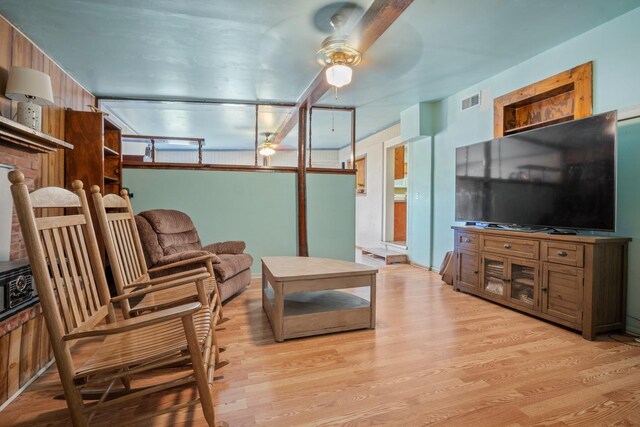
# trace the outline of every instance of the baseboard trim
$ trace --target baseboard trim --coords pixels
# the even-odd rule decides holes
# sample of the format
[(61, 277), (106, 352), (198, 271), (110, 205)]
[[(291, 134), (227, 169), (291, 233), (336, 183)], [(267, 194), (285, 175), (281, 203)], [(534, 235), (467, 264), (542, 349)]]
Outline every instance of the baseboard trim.
[(640, 328), (630, 325), (627, 322), (626, 329), (625, 327), (626, 332), (631, 334), (636, 335), (640, 337)]
[(423, 265), (418, 263), (410, 262), (409, 263), (410, 265), (429, 271), (436, 271), (434, 268)]
[(38, 371), (31, 378), (0, 406), (0, 413), (8, 406), (25, 390), (45, 372), (48, 368), (52, 366), (56, 359), (52, 359)]

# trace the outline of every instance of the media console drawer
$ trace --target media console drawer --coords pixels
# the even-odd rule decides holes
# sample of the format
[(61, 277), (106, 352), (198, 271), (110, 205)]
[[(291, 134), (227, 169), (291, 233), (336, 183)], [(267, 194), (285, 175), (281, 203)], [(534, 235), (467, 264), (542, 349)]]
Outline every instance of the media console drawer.
[(535, 259), (539, 259), (539, 241), (535, 240), (517, 239), (508, 237), (481, 236), (481, 250), (504, 255), (515, 256), (522, 258)]
[(546, 261), (553, 263), (579, 267), (584, 267), (584, 245), (542, 241), (541, 253), (542, 261)]
[(478, 247), (478, 235), (470, 233), (456, 232), (455, 234), (456, 238), (456, 242), (455, 246), (461, 249), (477, 251)]

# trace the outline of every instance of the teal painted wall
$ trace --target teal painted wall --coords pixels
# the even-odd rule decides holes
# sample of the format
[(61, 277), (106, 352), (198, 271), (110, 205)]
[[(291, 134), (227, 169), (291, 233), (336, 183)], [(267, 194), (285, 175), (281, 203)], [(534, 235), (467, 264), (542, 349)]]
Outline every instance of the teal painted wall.
[(638, 184), (640, 180), (640, 172), (637, 164), (640, 159), (640, 118), (630, 120), (626, 120), (619, 123), (618, 133), (617, 204), (617, 235), (631, 237), (635, 240), (629, 245), (629, 255), (628, 272), (629, 282), (627, 299), (628, 307), (627, 329), (640, 335), (640, 198), (638, 194)]
[[(593, 94), (593, 112), (598, 113), (631, 106), (640, 105), (640, 87), (638, 83), (640, 32), (640, 9), (637, 9), (538, 55), (520, 64), (441, 101), (440, 110), (441, 122), (434, 140), (433, 184), (434, 198), (433, 229), (433, 264), (438, 264), (446, 252), (453, 248), (453, 234), (450, 228), (454, 223), (455, 169), (455, 148), (492, 138), (493, 108), (493, 97), (501, 95), (588, 61), (594, 61)], [(632, 224), (638, 221), (638, 203), (631, 200), (636, 197), (622, 182), (619, 189), (618, 216), (618, 233), (635, 237), (636, 241), (631, 244), (629, 266), (637, 264), (640, 242), (640, 232)], [(619, 172), (630, 175), (628, 182), (635, 183), (640, 180), (640, 169), (626, 162), (637, 162), (638, 155), (631, 135), (628, 141), (621, 140), (619, 148)], [(640, 271), (635, 267), (631, 267), (629, 277), (629, 314), (640, 319)], [(461, 99), (483, 90), (483, 106), (464, 111), (460, 111)], [(640, 322), (634, 323), (629, 319), (630, 330), (640, 331)]]
[(428, 137), (408, 144), (409, 148), (408, 170), (409, 186), (407, 195), (408, 213), (407, 239), (409, 255), (412, 263), (427, 267), (432, 265), (431, 243), (432, 239), (431, 217), (432, 195), (431, 187), (432, 157), (432, 138)]
[[(227, 240), (244, 240), (247, 244), (247, 250), (255, 259), (252, 271), (255, 275), (260, 273), (260, 258), (269, 255), (295, 255), (297, 251), (296, 174), (286, 173), (124, 169), (122, 182), (135, 194), (132, 203), (135, 212), (159, 208), (176, 209), (186, 212), (192, 219), (204, 244)], [(355, 222), (355, 177), (347, 175), (309, 175), (308, 208), (308, 222), (310, 255), (325, 256), (332, 254), (336, 257), (352, 260), (354, 256)], [(351, 195), (351, 201), (347, 200), (347, 194)]]
[(307, 211), (309, 254), (311, 256), (340, 259), (354, 262), (355, 256), (355, 175), (316, 174), (307, 174)]

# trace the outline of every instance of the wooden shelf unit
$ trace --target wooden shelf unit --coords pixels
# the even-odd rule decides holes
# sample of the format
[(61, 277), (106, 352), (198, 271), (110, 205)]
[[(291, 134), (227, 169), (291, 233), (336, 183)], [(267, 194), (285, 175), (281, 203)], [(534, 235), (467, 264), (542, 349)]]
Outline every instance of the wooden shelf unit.
[(592, 116), (592, 62), (588, 62), (545, 79), (498, 97), (494, 101), (494, 138), (500, 137), (572, 120)]
[(65, 133), (67, 140), (73, 144), (76, 149), (71, 152), (67, 152), (65, 158), (65, 180), (67, 188), (71, 188), (71, 183), (77, 179), (82, 181), (87, 192), (92, 185), (99, 185), (103, 194), (118, 194), (122, 188), (120, 179), (122, 167), (121, 142), (121, 131), (119, 127), (110, 121), (104, 113), (79, 111), (68, 109), (65, 112)]
[(455, 236), (455, 261), (454, 290), (463, 291), (526, 313), (582, 332), (583, 337), (590, 340), (594, 339), (596, 334), (617, 330), (624, 330), (625, 324), (627, 268), (628, 238), (584, 235), (554, 235), (489, 229), (469, 226), (453, 227)]
[[(103, 195), (108, 194), (119, 194), (122, 184), (120, 179), (122, 174), (121, 131), (119, 127), (110, 121), (103, 112), (88, 112), (65, 109), (65, 135), (68, 141), (74, 145), (75, 149), (65, 154), (65, 185), (70, 190), (73, 181), (78, 179), (82, 181), (88, 197), (90, 197), (90, 186), (98, 185)], [(93, 203), (89, 203), (92, 219), (97, 231), (97, 218)], [(103, 241), (98, 231), (98, 244), (102, 256), (105, 260), (104, 245)]]
[(103, 147), (105, 156), (118, 156), (121, 154), (115, 150), (110, 148), (106, 146)]

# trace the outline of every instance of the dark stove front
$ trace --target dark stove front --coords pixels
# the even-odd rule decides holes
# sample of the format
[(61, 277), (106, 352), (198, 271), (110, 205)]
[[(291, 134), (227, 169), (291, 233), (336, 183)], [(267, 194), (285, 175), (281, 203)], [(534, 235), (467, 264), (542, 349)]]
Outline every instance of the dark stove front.
[(38, 299), (33, 280), (31, 269), (27, 261), (6, 261), (0, 262), (0, 321), (36, 303)]

